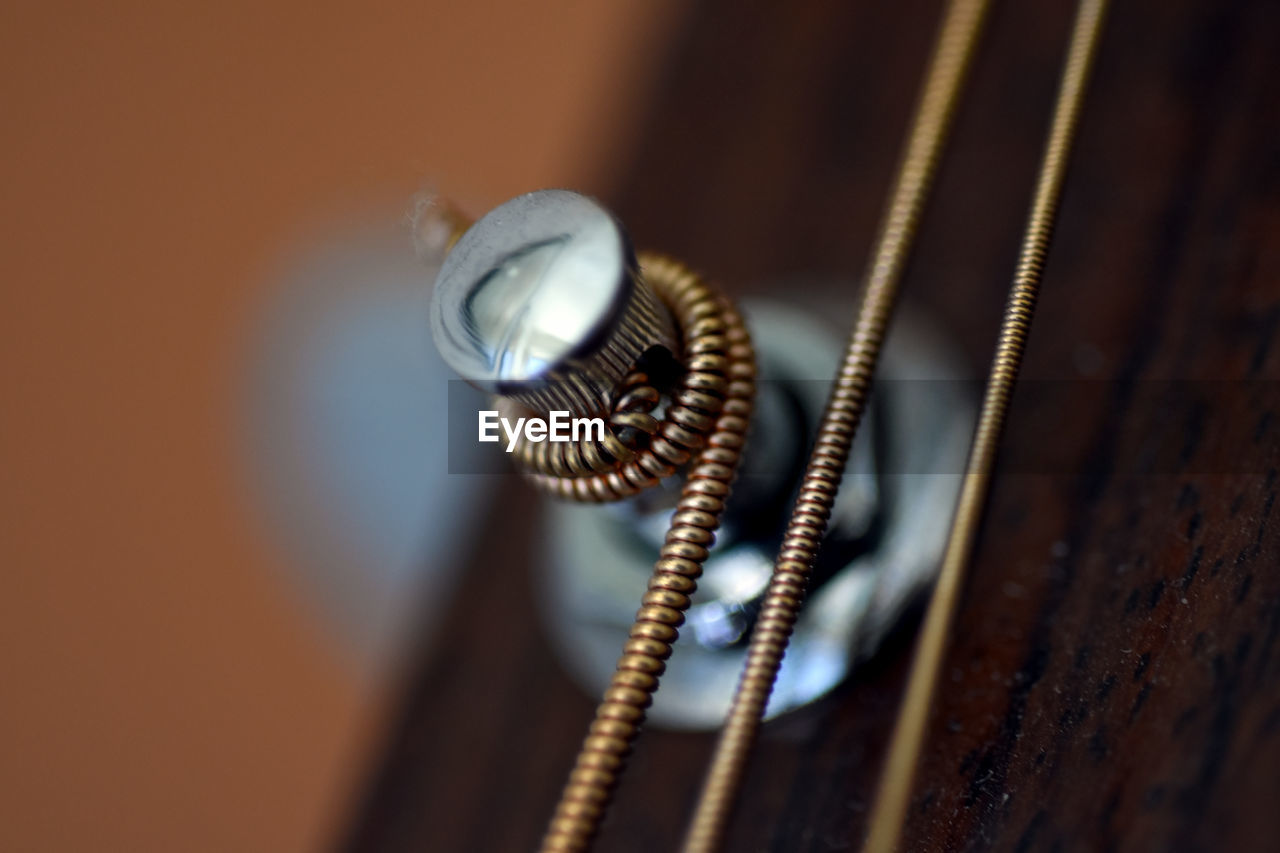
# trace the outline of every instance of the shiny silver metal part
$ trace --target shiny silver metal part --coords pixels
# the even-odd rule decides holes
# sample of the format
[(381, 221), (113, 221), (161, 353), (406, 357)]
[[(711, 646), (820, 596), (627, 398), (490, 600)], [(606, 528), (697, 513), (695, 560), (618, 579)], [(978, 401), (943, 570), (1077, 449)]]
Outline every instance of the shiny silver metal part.
[[(958, 362), (933, 330), (908, 315), (900, 318), (883, 354), (875, 402), (857, 439), (811, 588), (766, 710), (771, 717), (814, 701), (839, 684), (859, 661), (868, 658), (935, 577), (947, 534), (945, 520), (953, 510), (975, 414), (974, 388), (954, 369)], [(743, 307), (760, 360), (759, 399), (750, 441), (724, 527), (705, 566), (695, 599), (647, 717), (653, 724), (674, 729), (713, 729), (724, 721), (746, 655), (745, 641), (770, 578), (779, 530), (734, 523), (770, 490), (786, 498), (795, 484), (778, 484), (779, 453), (804, 453), (832, 383), (822, 378), (839, 353), (840, 339), (819, 317), (773, 302), (745, 301)], [(616, 650), (628, 630), (652, 560), (654, 530), (663, 527), (670, 510), (652, 509), (650, 518), (627, 512), (637, 499), (611, 510), (559, 502), (548, 506), (549, 534), (542, 568), (552, 580), (539, 588), (557, 593), (543, 602), (548, 630), (564, 665), (590, 693), (601, 690), (616, 666)], [(780, 411), (779, 396), (790, 396), (802, 409), (804, 424), (771, 423)], [(752, 461), (752, 445), (768, 452)]]
[(520, 196), (486, 214), (461, 237), (442, 265), (431, 305), (431, 331), (444, 360), (464, 379), (483, 390), (510, 397), (543, 414), (559, 409), (583, 416), (599, 413), (608, 405), (611, 392), (642, 353), (655, 346), (674, 347), (670, 317), (638, 275), (634, 252), (624, 231), (608, 212), (586, 196), (562, 190), (544, 190)]
[[(432, 333), (446, 362), (472, 384), (540, 411), (565, 410), (578, 417), (606, 411), (613, 393), (641, 354), (657, 344), (674, 350), (671, 316), (640, 276), (628, 238), (614, 219), (590, 198), (554, 189), (521, 196), (492, 211), (461, 236), (441, 268), (431, 310)], [(907, 317), (886, 345), (878, 375), (876, 401), (853, 445), (845, 482), (833, 506), (823, 549), (813, 566), (809, 597), (771, 695), (769, 716), (813, 701), (837, 685), (858, 661), (870, 655), (936, 574), (947, 528), (936, 521), (951, 514), (973, 420), (973, 397), (936, 335)], [(737, 684), (749, 634), (760, 611), (792, 496), (831, 388), (830, 366), (839, 360), (840, 340), (822, 320), (826, 305), (810, 305), (811, 312), (757, 300), (743, 306), (754, 342), (758, 368), (751, 438), (694, 599), (648, 718), (673, 728), (711, 728), (722, 721)], [(666, 536), (679, 487), (675, 478), (609, 507), (556, 502), (550, 506), (544, 560), (554, 595), (544, 602), (550, 635), (567, 669), (592, 693), (609, 683), (652, 570), (654, 552)], [(802, 295), (838, 290), (808, 282), (789, 288)]]

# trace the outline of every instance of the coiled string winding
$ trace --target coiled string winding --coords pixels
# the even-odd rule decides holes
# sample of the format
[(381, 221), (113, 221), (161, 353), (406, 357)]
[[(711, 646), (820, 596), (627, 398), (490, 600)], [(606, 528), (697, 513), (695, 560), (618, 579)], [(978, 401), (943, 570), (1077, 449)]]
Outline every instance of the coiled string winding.
[[(642, 253), (639, 257), (642, 275), (671, 312), (681, 336), (681, 374), (670, 389), (659, 388), (643, 370), (635, 369), (624, 380), (611, 407), (603, 441), (531, 442), (520, 435), (513, 451), (523, 472), (536, 487), (557, 497), (590, 502), (610, 502), (633, 496), (684, 468), (711, 433), (726, 430), (715, 421), (730, 400), (747, 400), (742, 419), (748, 419), (754, 390), (754, 354), (742, 319), (724, 296), (681, 263), (658, 253)], [(665, 392), (670, 402), (661, 418), (654, 415)], [(745, 436), (746, 424), (731, 423), (733, 433)], [(731, 386), (734, 381), (751, 381), (751, 388)]]
[(680, 337), (680, 375), (663, 389), (642, 370), (634, 369), (622, 384), (609, 413), (603, 441), (531, 442), (518, 438), (514, 452), (523, 472), (539, 489), (561, 498), (590, 502), (606, 502), (631, 497), (683, 469), (685, 479), (671, 523), (618, 664), (584, 740), (542, 844), (543, 851), (578, 851), (587, 849), (596, 834), (671, 651), (715, 536), (745, 444), (755, 393), (755, 358), (747, 328), (729, 300), (681, 263), (659, 254), (640, 255), (642, 275), (673, 315)]

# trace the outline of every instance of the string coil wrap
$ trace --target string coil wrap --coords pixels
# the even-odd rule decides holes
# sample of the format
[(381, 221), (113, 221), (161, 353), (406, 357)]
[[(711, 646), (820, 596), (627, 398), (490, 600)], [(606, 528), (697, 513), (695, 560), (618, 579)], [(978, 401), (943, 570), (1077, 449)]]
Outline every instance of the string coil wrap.
[(658, 254), (640, 255), (641, 272), (673, 316), (678, 331), (682, 372), (667, 388), (659, 388), (646, 373), (634, 369), (619, 388), (610, 410), (603, 442), (517, 442), (515, 453), (524, 472), (539, 489), (562, 498), (590, 502), (614, 501), (635, 495), (683, 469), (685, 479), (675, 512), (615, 672), (595, 714), (543, 841), (543, 851), (586, 851), (595, 836), (672, 649), (707, 558), (743, 451), (754, 400), (756, 372), (754, 350), (743, 320), (726, 297), (679, 262)]

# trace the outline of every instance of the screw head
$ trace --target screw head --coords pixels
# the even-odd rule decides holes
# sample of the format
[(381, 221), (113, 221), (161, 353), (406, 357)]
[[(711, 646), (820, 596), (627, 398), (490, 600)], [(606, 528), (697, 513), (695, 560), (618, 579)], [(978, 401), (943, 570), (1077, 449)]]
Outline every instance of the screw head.
[(433, 337), (445, 361), (467, 381), (486, 391), (515, 398), (538, 411), (566, 410), (580, 416), (603, 410), (613, 390), (642, 351), (656, 345), (673, 346), (670, 317), (640, 277), (631, 243), (617, 221), (594, 200), (565, 190), (544, 190), (513, 198), (479, 220), (458, 241), (441, 268), (433, 295), (430, 318)]

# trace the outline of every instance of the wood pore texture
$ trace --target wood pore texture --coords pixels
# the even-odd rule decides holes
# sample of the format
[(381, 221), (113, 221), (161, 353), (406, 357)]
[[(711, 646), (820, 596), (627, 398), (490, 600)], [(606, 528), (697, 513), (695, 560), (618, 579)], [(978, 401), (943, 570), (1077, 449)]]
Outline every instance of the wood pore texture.
[[(932, 718), (903, 841), (903, 850), (1272, 850), (1280, 828), (1280, 487), (1280, 345), (1280, 7), (1272, 3), (1119, 2), (1113, 6), (1090, 90), (1023, 374)], [(772, 283), (801, 274), (856, 281), (869, 248), (941, 8), (939, 2), (738, 4), (709, 0), (682, 33), (626, 174), (611, 200), (639, 244), (673, 253), (739, 292), (785, 292)], [(443, 637), (424, 656), (347, 841), (356, 850), (527, 850), (537, 845), (594, 705), (562, 673), (528, 604), (537, 576), (528, 564), (538, 540), (537, 500), (514, 480), (471, 564)], [(944, 322), (975, 377), (986, 373), (1074, 9), (1069, 2), (997, 3), (905, 283), (904, 298)], [(829, 851), (859, 847), (911, 654), (911, 623), (832, 697), (764, 727), (728, 836), (727, 851)], [(648, 731), (641, 738), (598, 843), (599, 851), (674, 850), (696, 797), (712, 737)], [(855, 287), (837, 294), (852, 321)]]

